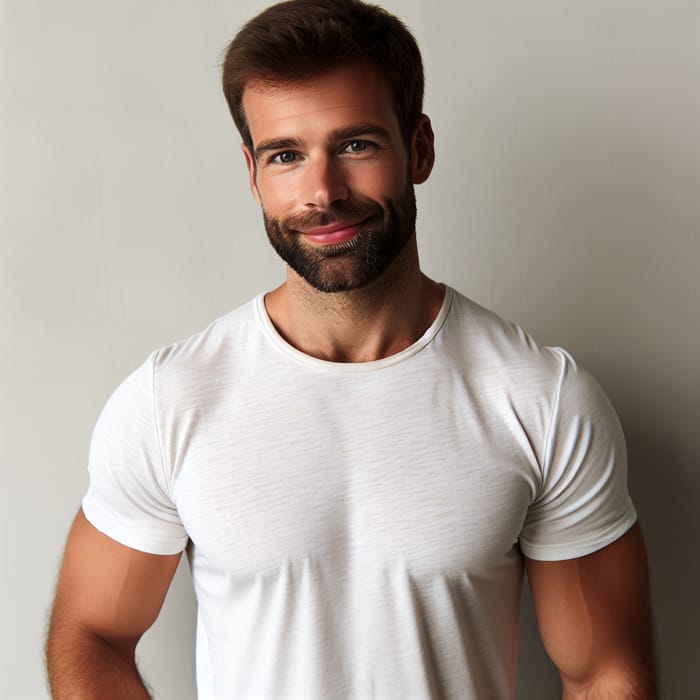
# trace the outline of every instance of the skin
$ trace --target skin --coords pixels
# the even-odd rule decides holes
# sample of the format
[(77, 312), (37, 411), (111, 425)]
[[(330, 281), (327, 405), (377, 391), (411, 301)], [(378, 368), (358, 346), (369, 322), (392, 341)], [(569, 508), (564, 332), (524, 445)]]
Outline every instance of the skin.
[[(434, 161), (433, 133), (427, 116), (419, 118), (409, 145), (402, 140), (387, 83), (370, 65), (350, 65), (296, 86), (248, 86), (242, 99), (253, 139), (253, 150), (243, 146), (253, 196), (268, 215), (281, 219), (326, 211), (344, 202), (366, 199), (383, 205), (429, 177)], [(560, 672), (565, 700), (589, 699), (648, 700), (656, 699), (647, 564), (641, 530), (636, 525), (616, 542), (593, 554), (573, 560), (549, 562), (525, 560), (541, 634), (548, 653)], [(47, 645), (48, 668), (54, 698), (149, 698), (133, 661), (136, 643), (157, 617), (180, 556), (155, 556), (132, 550), (99, 533), (79, 511), (69, 535), (57, 589)], [(444, 288), (420, 273), (415, 234), (413, 230), (401, 252), (378, 278), (363, 287), (342, 292), (321, 292), (288, 267), (285, 282), (264, 299), (271, 319), (282, 336), (299, 350), (318, 358), (341, 362), (361, 362), (379, 359), (403, 350), (418, 339), (439, 313)], [(308, 249), (329, 244), (324, 238), (297, 234)], [(327, 259), (329, 273), (344, 273), (342, 256)]]
[(122, 545), (96, 530), (80, 510), (75, 518), (67, 540), (50, 622), (46, 651), (49, 680), (53, 698), (70, 700), (142, 700), (150, 697), (137, 671), (134, 654), (138, 640), (156, 620), (181, 555), (163, 556), (147, 554)]
[(637, 523), (627, 533), (610, 545), (590, 555), (571, 560), (547, 562), (526, 559), (526, 569), (535, 606), (538, 625), (545, 648), (560, 672), (564, 700), (607, 700), (655, 700), (659, 697), (656, 683), (647, 559), (641, 529)]

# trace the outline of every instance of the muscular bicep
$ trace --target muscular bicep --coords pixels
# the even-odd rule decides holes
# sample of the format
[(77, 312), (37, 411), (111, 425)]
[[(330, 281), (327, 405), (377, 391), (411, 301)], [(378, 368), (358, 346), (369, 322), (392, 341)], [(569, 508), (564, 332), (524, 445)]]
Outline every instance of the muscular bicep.
[(111, 539), (93, 527), (80, 510), (75, 518), (67, 540), (52, 616), (52, 624), (70, 624), (85, 629), (113, 643), (134, 643), (156, 620), (181, 555), (153, 555), (129, 548)]
[(541, 635), (547, 652), (560, 671), (565, 687), (577, 688), (600, 682), (653, 684), (653, 649), (647, 559), (640, 527), (636, 523), (627, 533), (610, 545), (592, 554), (572, 560), (556, 561), (526, 560), (528, 576)]

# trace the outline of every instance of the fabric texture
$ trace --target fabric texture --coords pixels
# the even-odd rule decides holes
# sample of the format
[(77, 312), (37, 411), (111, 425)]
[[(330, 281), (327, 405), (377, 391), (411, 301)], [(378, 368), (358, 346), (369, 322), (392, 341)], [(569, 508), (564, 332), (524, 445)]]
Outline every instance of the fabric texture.
[(541, 347), (520, 329), (447, 287), (442, 310), (422, 338), (401, 353), (375, 362), (346, 364), (318, 360), (293, 349), (276, 332), (265, 311), (262, 295), (189, 339), (157, 351), (116, 390), (97, 421), (89, 454), (90, 487), (82, 505), (87, 518), (101, 531), (129, 547), (162, 555), (187, 549), (198, 602), (197, 660), (199, 700), (457, 699), (510, 700), (514, 693), (519, 602), (525, 556), (543, 560), (575, 558), (598, 550), (621, 536), (637, 519), (626, 489), (625, 441), (613, 409), (597, 383), (562, 349)]

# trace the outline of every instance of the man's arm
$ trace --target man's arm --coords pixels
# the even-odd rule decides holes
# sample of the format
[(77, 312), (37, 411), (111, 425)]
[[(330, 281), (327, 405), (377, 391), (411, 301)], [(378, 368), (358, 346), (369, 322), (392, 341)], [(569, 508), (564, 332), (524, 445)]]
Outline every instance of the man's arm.
[(526, 559), (527, 572), (541, 635), (546, 649), (561, 675), (564, 700), (658, 700), (655, 671), (647, 560), (640, 526), (636, 523), (625, 535), (600, 551), (577, 559), (550, 562)]
[(68, 537), (51, 617), (46, 649), (48, 672), (52, 695), (55, 700), (122, 699), (137, 700), (150, 698), (136, 668), (134, 653), (138, 640), (156, 619), (177, 566), (181, 554), (160, 556), (144, 553), (120, 544), (101, 533), (88, 522), (81, 510), (76, 517)]

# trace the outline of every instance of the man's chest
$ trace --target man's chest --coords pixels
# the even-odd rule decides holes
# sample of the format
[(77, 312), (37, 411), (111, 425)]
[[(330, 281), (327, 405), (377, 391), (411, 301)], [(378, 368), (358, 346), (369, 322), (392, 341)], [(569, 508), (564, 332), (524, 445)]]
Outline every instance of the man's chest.
[(372, 567), (378, 562), (403, 562), (415, 575), (454, 574), (496, 566), (512, 553), (532, 497), (536, 465), (522, 443), (524, 439), (508, 420), (492, 416), (484, 421), (472, 408), (441, 400), (419, 403), (417, 394), (406, 400), (386, 396), (380, 405), (335, 399), (322, 402), (316, 397), (297, 397), (293, 404), (271, 407), (251, 397), (232, 417), (231, 411), (202, 414), (187, 440), (180, 440), (178, 475), (175, 490), (176, 506), (199, 557), (217, 570), (245, 578), (276, 570), (282, 563), (320, 557)]

